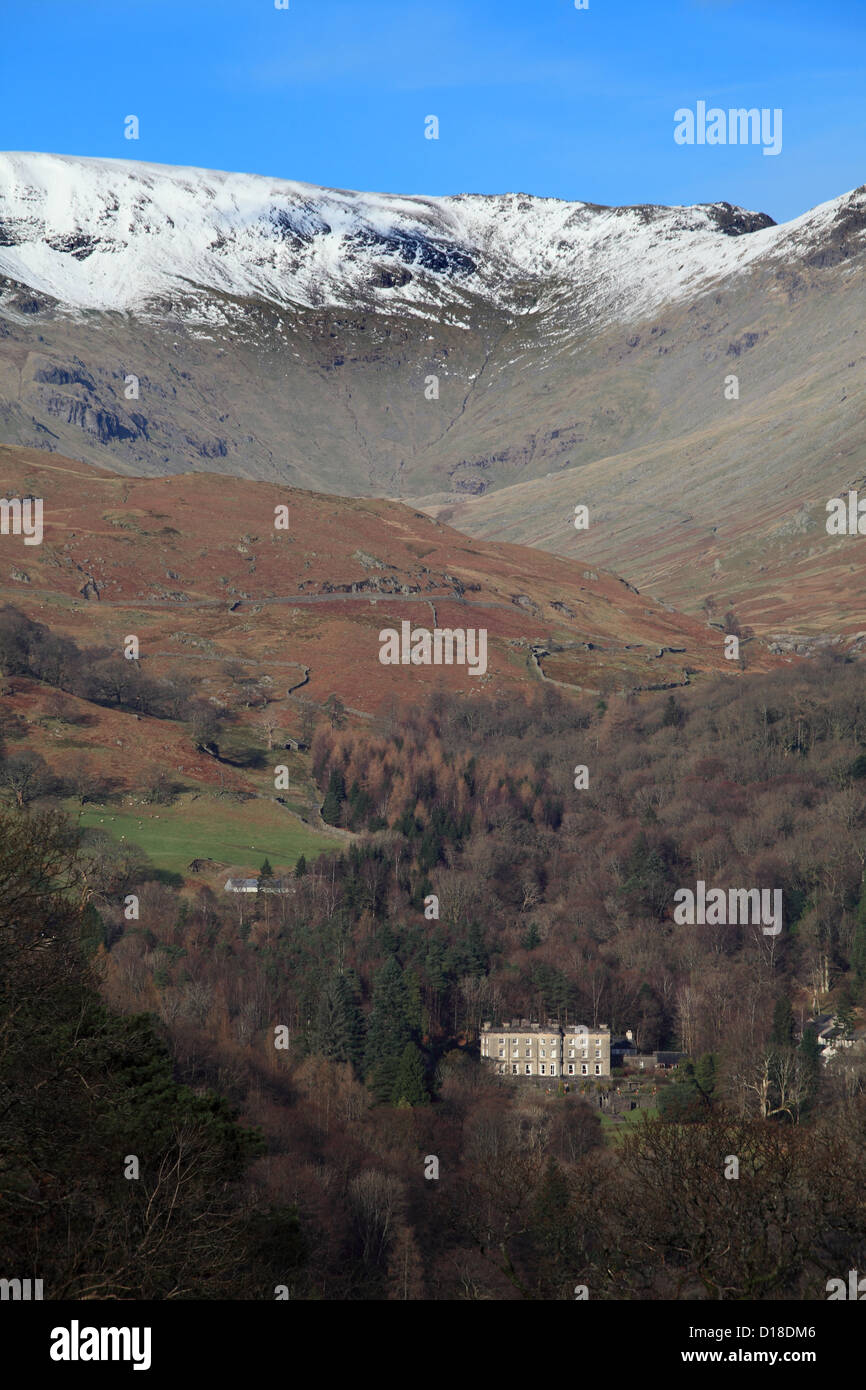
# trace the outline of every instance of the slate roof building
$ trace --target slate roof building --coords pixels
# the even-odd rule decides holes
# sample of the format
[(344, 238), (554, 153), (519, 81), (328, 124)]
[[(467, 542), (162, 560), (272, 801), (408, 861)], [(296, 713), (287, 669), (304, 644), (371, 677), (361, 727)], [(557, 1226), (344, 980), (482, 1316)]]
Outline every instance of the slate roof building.
[(238, 893), (271, 893), (286, 894), (295, 892), (295, 884), (291, 879), (283, 878), (235, 878), (229, 877), (224, 886), (224, 891)]
[(589, 1029), (582, 1025), (560, 1025), (558, 1021), (550, 1021), (543, 1025), (522, 1019), (519, 1023), (508, 1021), (496, 1026), (489, 1022), (483, 1024), (481, 1035), (481, 1057), (493, 1061), (498, 1073), (518, 1077), (597, 1077), (610, 1076), (610, 1030), (606, 1027)]

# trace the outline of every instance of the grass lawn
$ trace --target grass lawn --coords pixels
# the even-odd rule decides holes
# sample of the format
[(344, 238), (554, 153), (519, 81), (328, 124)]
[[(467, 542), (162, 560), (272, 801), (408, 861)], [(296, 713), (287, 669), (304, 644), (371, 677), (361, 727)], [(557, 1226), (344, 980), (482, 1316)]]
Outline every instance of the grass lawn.
[(642, 1116), (651, 1116), (655, 1118), (658, 1113), (655, 1106), (649, 1108), (623, 1112), (621, 1116), (602, 1114), (601, 1118), (603, 1134), (608, 1143), (615, 1145), (634, 1124), (642, 1122)]
[(174, 806), (143, 806), (134, 810), (120, 806), (86, 806), (83, 810), (75, 803), (67, 808), (83, 827), (98, 828), (140, 846), (156, 867), (184, 874), (193, 858), (208, 858), (257, 871), (266, 855), (276, 872), (293, 867), (302, 852), (308, 862), (327, 849), (336, 848), (337, 841), (327, 838), (267, 800), (256, 800), (241, 804), (225, 803), (212, 798), (181, 798)]

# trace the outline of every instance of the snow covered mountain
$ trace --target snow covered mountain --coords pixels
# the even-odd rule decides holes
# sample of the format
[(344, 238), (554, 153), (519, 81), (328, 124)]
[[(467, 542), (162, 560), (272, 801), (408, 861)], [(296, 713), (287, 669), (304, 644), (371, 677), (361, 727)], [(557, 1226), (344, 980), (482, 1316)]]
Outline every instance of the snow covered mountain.
[(369, 306), (437, 320), (444, 309), (453, 322), (471, 327), (475, 296), (514, 314), (573, 306), (601, 322), (633, 320), (768, 257), (785, 258), (792, 244), (820, 243), (846, 200), (837, 199), (781, 228), (768, 217), (719, 203), (689, 208), (640, 207), (608, 208), (517, 194), (431, 198), (348, 192), (264, 177), (129, 162), (39, 154), (1, 154), (0, 159), (0, 274), (73, 308), (110, 311), (153, 311), (180, 292), (187, 318), (214, 321), (215, 305), (183, 294), (196, 288), (302, 308)]
[[(782, 226), (721, 201), (692, 208), (605, 208), (517, 194), (431, 198), (348, 192), (255, 176), (43, 154), (0, 154), (0, 442), (46, 450), (130, 474), (216, 471), (334, 493), (408, 498), (480, 536), (527, 542), (612, 569), (669, 602), (694, 611), (709, 597), (765, 631), (803, 630), (804, 603), (820, 631), (866, 629), (866, 592), (850, 601), (851, 548), (836, 544), (831, 563), (822, 519), (826, 500), (866, 481), (866, 187), (844, 195)], [(575, 503), (588, 504), (593, 525), (579, 535), (571, 523)]]

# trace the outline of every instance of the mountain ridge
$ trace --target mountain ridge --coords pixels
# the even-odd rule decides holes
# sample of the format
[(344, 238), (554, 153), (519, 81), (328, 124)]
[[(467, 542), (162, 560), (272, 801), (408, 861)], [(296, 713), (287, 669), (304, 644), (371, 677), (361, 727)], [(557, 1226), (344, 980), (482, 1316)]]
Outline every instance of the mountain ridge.
[[(220, 292), (259, 295), (308, 308), (353, 303), (359, 294), (386, 294), (419, 316), (436, 301), (436, 277), (446, 274), (519, 314), (529, 311), (521, 278), (589, 282), (589, 302), (602, 317), (647, 312), (665, 299), (692, 292), (702, 279), (736, 270), (795, 231), (817, 230), (855, 194), (845, 194), (780, 227), (766, 214), (749, 212), (724, 202), (670, 208), (656, 204), (615, 207), (516, 193), (431, 196), (357, 192), (256, 175), (114, 160), (9, 151), (0, 155), (0, 273), (73, 307), (87, 309), (139, 308), (187, 282)], [(677, 234), (690, 237), (694, 244), (669, 257), (667, 243)], [(758, 233), (771, 236), (746, 254), (742, 242)], [(629, 268), (636, 255), (643, 263), (639, 274)], [(374, 274), (383, 265), (391, 267), (391, 276)]]
[[(866, 186), (779, 226), (720, 202), (692, 209), (604, 208), (520, 195), (454, 195), (444, 200), (357, 194), (264, 178), (59, 156), (0, 157), (0, 440), (89, 462), (127, 476), (215, 472), (344, 496), (385, 496), (416, 503), (481, 536), (537, 545), (613, 571), (683, 611), (696, 613), (709, 601), (781, 643), (857, 637), (866, 627), (866, 602), (857, 550), (823, 534), (822, 505), (866, 477)], [(589, 506), (593, 528), (579, 538), (569, 521), (576, 503)], [(81, 298), (92, 280), (97, 308), (59, 302), (45, 287)]]

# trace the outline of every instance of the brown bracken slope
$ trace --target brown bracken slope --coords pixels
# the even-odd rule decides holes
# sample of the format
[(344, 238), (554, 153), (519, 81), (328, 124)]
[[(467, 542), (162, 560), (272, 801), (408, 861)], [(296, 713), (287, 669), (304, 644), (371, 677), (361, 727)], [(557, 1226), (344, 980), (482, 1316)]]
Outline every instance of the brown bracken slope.
[[(523, 546), (473, 540), (404, 504), (380, 500), (357, 500), (212, 474), (192, 473), (163, 478), (121, 477), (95, 467), (15, 446), (0, 446), (0, 496), (43, 498), (43, 544), (26, 546), (22, 536), (0, 535), (0, 598), (84, 644), (103, 643), (120, 652), (126, 635), (135, 634), (152, 673), (183, 664), (206, 684), (229, 659), (271, 677), (282, 699), (293, 689), (318, 704), (334, 693), (358, 713), (371, 713), (389, 699), (420, 698), (437, 686), (469, 693), (494, 686), (521, 687), (546, 679), (584, 690), (657, 689), (684, 683), (707, 671), (738, 671), (737, 663), (724, 659), (724, 633), (701, 620), (678, 613), (607, 572)], [(420, 627), (487, 628), (488, 672), (473, 678), (464, 667), (382, 666), (378, 632), (405, 619)], [(781, 661), (754, 640), (741, 647), (749, 669), (767, 669)], [(275, 528), (275, 508), (289, 506), (289, 530)]]

